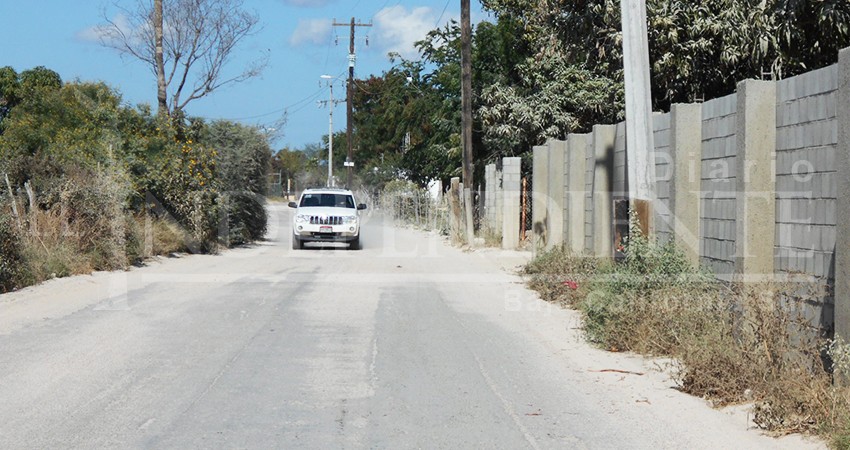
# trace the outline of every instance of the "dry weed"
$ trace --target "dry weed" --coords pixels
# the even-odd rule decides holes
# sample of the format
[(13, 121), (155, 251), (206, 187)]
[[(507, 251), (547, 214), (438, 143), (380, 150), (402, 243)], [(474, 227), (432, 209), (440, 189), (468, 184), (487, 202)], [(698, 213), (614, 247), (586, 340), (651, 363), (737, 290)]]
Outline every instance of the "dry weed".
[[(827, 295), (816, 281), (791, 279), (731, 286), (711, 279), (695, 269), (684, 266), (675, 252), (650, 248), (652, 244), (638, 241), (641, 253), (612, 266), (577, 258), (562, 249), (543, 254), (525, 268), (530, 287), (538, 291), (544, 299), (578, 308), (583, 314), (586, 337), (604, 348), (673, 357), (677, 382), (683, 391), (711, 400), (716, 406), (747, 402), (754, 402), (754, 422), (761, 428), (779, 434), (795, 432), (817, 433), (826, 437), (836, 448), (850, 448), (850, 387), (834, 385), (830, 359), (835, 362), (835, 372), (850, 366), (850, 348), (839, 341), (827, 347), (828, 342), (810, 320), (808, 306)], [(577, 289), (564, 283), (564, 279), (581, 280)]]

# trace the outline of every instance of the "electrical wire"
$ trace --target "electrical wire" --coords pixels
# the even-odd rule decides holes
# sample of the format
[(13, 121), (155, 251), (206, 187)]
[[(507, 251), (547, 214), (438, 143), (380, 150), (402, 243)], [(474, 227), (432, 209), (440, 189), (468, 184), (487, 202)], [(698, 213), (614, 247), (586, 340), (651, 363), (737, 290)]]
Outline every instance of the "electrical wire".
[(439, 28), (440, 27), (440, 23), (448, 7), (451, 0), (447, 0), (445, 5), (435, 25), (435, 28)]
[(389, 2), (391, 0), (385, 0), (382, 6), (372, 15), (372, 19), (374, 19), (374, 17), (384, 9)]
[(358, 0), (351, 9), (350, 12), (351, 13), (355, 12), (354, 11), (361, 2), (361, 0)]
[(228, 119), (228, 120), (237, 121), (248, 120), (265, 117), (272, 115), (281, 113), (286, 111), (290, 109), (313, 100), (321, 94), (324, 90), (326, 89), (322, 88), (317, 91), (309, 96), (302, 99), (289, 105), (284, 107), (270, 112), (257, 115), (239, 118)]

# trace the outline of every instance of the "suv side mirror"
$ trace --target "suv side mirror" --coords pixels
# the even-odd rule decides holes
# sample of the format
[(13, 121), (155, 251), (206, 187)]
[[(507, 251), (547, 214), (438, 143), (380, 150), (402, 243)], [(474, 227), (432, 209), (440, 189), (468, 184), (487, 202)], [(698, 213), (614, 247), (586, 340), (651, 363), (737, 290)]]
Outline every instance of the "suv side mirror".
[(363, 203), (362, 203), (357, 206), (357, 210), (363, 210), (367, 209), (367, 205)]
[(298, 206), (296, 202), (289, 202), (288, 205), (291, 208), (297, 208)]

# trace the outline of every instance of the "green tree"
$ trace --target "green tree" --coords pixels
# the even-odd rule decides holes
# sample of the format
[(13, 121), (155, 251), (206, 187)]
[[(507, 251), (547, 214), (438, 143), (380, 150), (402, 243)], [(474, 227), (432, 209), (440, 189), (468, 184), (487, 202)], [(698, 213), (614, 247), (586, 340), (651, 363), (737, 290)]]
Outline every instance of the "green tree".
[(601, 76), (570, 63), (559, 50), (556, 43), (549, 50), (519, 66), (520, 80), (515, 84), (496, 83), (484, 89), (477, 113), (481, 120), (484, 134), (484, 143), (490, 159), (508, 155), (519, 155), (552, 138), (564, 139), (569, 132), (587, 132), (594, 123), (609, 123), (621, 118), (624, 104), (622, 83)]
[(58, 90), (62, 85), (61, 77), (56, 72), (41, 66), (22, 72), (18, 74), (12, 67), (7, 66), (0, 68), (0, 135), (3, 131), (2, 121), (23, 99), (36, 97), (42, 91), (48, 91)]
[(308, 166), (308, 156), (305, 152), (298, 150), (294, 150), (286, 147), (274, 154), (270, 162), (271, 168), (271, 172), (276, 174), (280, 173), (284, 179), (291, 179), (306, 170)]
[[(653, 103), (656, 109), (667, 109), (671, 103), (719, 97), (733, 92), (738, 81), (747, 78), (761, 78), (766, 71), (782, 78), (831, 64), (837, 60), (838, 49), (850, 45), (850, 3), (845, 0), (708, 0), (697, 2), (682, 0), (648, 0), (647, 8)], [(570, 63), (613, 80), (622, 80), (622, 43), (619, 0), (592, 0), (577, 2), (566, 0), (483, 0), (484, 6), (499, 17), (505, 15), (516, 18), (524, 25), (525, 37), (539, 49), (546, 45), (551, 35), (556, 37)]]
[(19, 92), (25, 94), (3, 122), (3, 133), (0, 137), (0, 164), (15, 185), (21, 186), (28, 181), (40, 191), (46, 190), (48, 183), (70, 170), (91, 170), (111, 164), (121, 149), (119, 118), (123, 109), (120, 97), (105, 84), (76, 82), (57, 87), (53, 77), (41, 78), (44, 72), (38, 72), (32, 77), (27, 76), (28, 72), (22, 72)]

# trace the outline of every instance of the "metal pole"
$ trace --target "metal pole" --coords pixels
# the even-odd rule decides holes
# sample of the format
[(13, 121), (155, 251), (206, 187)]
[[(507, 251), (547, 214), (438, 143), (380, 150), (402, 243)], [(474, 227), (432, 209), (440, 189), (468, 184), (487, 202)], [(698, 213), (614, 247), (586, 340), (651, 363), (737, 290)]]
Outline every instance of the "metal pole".
[(328, 168), (328, 175), (327, 186), (331, 187), (334, 185), (333, 178), (333, 108), (334, 104), (333, 95), (333, 81), (329, 83), (330, 90), (329, 115), (329, 145)]

